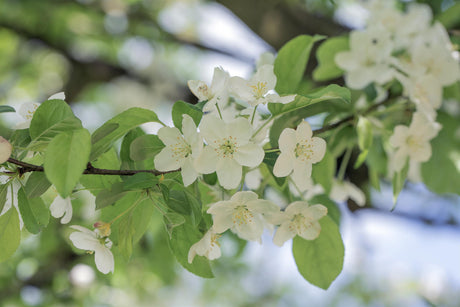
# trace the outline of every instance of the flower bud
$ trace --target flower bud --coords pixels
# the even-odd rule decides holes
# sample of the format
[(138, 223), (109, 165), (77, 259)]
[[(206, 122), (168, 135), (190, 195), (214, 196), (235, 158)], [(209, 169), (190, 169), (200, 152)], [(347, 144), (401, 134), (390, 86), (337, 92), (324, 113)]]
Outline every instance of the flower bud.
[(106, 222), (98, 221), (93, 225), (97, 234), (101, 237), (108, 237), (111, 233), (111, 224)]
[(9, 158), (12, 152), (12, 146), (7, 140), (0, 136), (0, 164), (1, 164), (7, 161)]

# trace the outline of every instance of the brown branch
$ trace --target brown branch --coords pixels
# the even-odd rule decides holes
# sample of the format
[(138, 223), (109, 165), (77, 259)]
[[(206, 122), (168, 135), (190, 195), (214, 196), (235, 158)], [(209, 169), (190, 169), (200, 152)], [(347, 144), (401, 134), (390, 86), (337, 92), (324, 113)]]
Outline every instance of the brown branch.
[[(162, 172), (155, 170), (120, 170), (102, 169), (93, 167), (89, 162), (87, 166), (88, 167), (84, 170), (83, 174), (95, 175), (110, 175), (131, 176), (140, 173), (149, 173), (153, 174), (157, 176), (169, 173), (172, 173), (180, 171), (180, 169)], [(43, 166), (40, 166), (21, 161), (17, 160), (13, 158), (9, 158), (7, 162), (20, 166), (18, 169), (19, 174), (24, 174), (28, 172), (44, 172)]]

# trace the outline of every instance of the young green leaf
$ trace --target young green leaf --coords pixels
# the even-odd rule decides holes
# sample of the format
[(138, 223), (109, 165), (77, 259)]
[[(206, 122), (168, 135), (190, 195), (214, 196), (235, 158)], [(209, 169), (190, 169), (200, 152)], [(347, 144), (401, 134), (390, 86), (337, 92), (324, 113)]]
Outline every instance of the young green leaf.
[(14, 108), (10, 106), (5, 105), (1, 105), (3, 106), (0, 106), (0, 113), (12, 112), (16, 112)]
[(140, 161), (148, 159), (153, 159), (165, 146), (162, 142), (157, 135), (151, 135), (147, 134), (149, 135), (144, 135), (137, 138), (132, 141), (130, 147), (130, 158), (134, 161)]
[(315, 164), (312, 168), (312, 178), (314, 182), (320, 184), (325, 190), (326, 194), (330, 193), (332, 186), (333, 179), (336, 171), (336, 160), (331, 154), (328, 150), (327, 150), (323, 158), (319, 163)]
[(19, 217), (16, 208), (10, 208), (7, 212), (0, 216), (0, 244), (1, 248), (0, 257), (0, 263), (10, 258), (15, 252), (19, 245), (21, 236), (21, 232), (19, 222)]
[(328, 210), (327, 214), (336, 224), (340, 226), (341, 214), (341, 212), (337, 204), (326, 195), (324, 194), (320, 194), (322, 195), (317, 195), (313, 197), (313, 198), (309, 200), (309, 204), (313, 205), (318, 204), (324, 205), (327, 209)]
[(48, 225), (49, 219), (49, 211), (46, 207), (40, 197), (28, 199), (23, 188), (18, 190), (18, 206), (25, 226), (28, 231), (33, 234), (37, 234), (44, 228)]
[(0, 212), (2, 212), (5, 204), (6, 202), (7, 197), (8, 189), (10, 186), (9, 184), (2, 184), (4, 185), (0, 185)]
[(125, 196), (129, 191), (124, 190), (124, 184), (121, 182), (117, 182), (112, 185), (110, 189), (104, 190), (102, 190), (97, 194), (95, 202), (96, 204), (96, 209), (101, 209), (114, 204)]
[(319, 46), (317, 50), (316, 55), (318, 61), (318, 65), (313, 72), (313, 79), (317, 81), (325, 81), (333, 79), (339, 77), (343, 74), (343, 70), (339, 68), (336, 64), (334, 59), (336, 54), (339, 52), (344, 51), (349, 49), (347, 36), (342, 36), (340, 37), (334, 37), (330, 38), (325, 41)]
[(183, 114), (186, 114), (190, 116), (193, 120), (196, 126), (198, 126), (201, 120), (203, 113), (200, 108), (196, 107), (196, 106), (186, 102), (182, 101), (178, 101), (174, 103), (172, 110), (172, 116), (173, 122), (175, 127), (182, 131), (182, 126)]
[(41, 196), (42, 194), (46, 192), (51, 185), (51, 184), (47, 179), (44, 173), (42, 172), (33, 172), (29, 177), (25, 186), (25, 192), (27, 197), (29, 198), (33, 198)]
[(133, 224), (133, 219), (131, 214), (127, 214), (121, 218), (118, 225), (118, 244), (119, 250), (123, 257), (124, 257), (127, 262), (131, 256), (133, 248), (133, 237), (135, 230)]
[[(155, 112), (149, 110), (135, 107), (137, 108), (131, 108), (117, 115), (105, 123), (94, 132), (91, 140), (92, 144), (92, 148), (90, 156), (90, 161), (94, 160), (106, 151), (110, 149), (114, 142), (120, 138), (132, 129), (144, 123), (151, 122), (157, 122), (163, 124), (158, 118)], [(104, 131), (106, 135), (102, 138), (100, 138), (100, 131)], [(107, 126), (113, 131), (107, 134)], [(114, 124), (119, 126), (113, 130)]]
[(188, 261), (188, 254), (191, 246), (202, 238), (203, 235), (193, 226), (189, 223), (185, 223), (181, 225), (176, 227), (175, 226), (172, 232), (171, 239), (169, 242), (170, 248), (172, 252), (175, 256), (178, 262), (186, 269), (192, 273), (199, 276), (206, 278), (212, 278), (214, 277), (209, 261), (204, 257), (196, 257), (191, 265)]
[(86, 168), (91, 148), (90, 135), (86, 129), (80, 129), (74, 131), (62, 133), (55, 137), (49, 144), (45, 153), (44, 170), (47, 178), (56, 188), (60, 195), (64, 198), (68, 197), (79, 180), (83, 172)]
[(325, 216), (319, 221), (321, 226), (321, 232), (318, 238), (314, 240), (306, 240), (298, 236), (293, 239), (293, 243), (292, 250), (297, 267), (300, 273), (306, 280), (314, 285), (326, 290), (341, 272), (343, 267), (344, 251), (344, 247), (338, 226), (329, 216)]
[(275, 89), (278, 94), (282, 95), (295, 93), (303, 77), (312, 47), (315, 42), (324, 38), (323, 36), (315, 36), (301, 35), (286, 43), (280, 50), (275, 60), (274, 67), (274, 72), (277, 78), (277, 83)]
[(127, 191), (128, 190), (141, 190), (150, 188), (154, 186), (158, 183), (158, 179), (154, 174), (148, 173), (138, 173), (126, 179), (123, 183), (123, 189)]

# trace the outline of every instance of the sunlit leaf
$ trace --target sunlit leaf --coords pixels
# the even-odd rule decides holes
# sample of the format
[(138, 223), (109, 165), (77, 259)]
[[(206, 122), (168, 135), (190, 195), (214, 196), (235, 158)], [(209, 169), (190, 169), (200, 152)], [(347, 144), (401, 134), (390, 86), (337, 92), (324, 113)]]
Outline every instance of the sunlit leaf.
[(16, 208), (10, 208), (7, 212), (0, 216), (0, 244), (1, 248), (0, 257), (0, 263), (10, 258), (14, 253), (18, 247), (20, 242), (21, 234), (19, 223), (19, 217)]
[(30, 233), (35, 234), (39, 233), (42, 229), (48, 225), (49, 219), (50, 214), (48, 209), (44, 204), (40, 197), (28, 199), (22, 187), (18, 192), (18, 205), (24, 224), (26, 228)]

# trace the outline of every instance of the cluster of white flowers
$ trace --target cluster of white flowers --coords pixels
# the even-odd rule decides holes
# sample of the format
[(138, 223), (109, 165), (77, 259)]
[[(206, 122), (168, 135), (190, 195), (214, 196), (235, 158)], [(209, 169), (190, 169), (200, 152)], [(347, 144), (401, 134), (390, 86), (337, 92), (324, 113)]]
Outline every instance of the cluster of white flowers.
[(307, 240), (314, 240), (320, 235), (321, 227), (318, 221), (327, 214), (327, 208), (322, 205), (318, 204), (310, 206), (307, 201), (296, 201), (287, 206), (284, 211), (280, 211), (280, 207), (270, 201), (258, 198), (256, 193), (249, 191), (236, 192), (229, 201), (220, 201), (211, 205), (207, 212), (211, 214), (213, 218), (213, 226), (204, 236), (201, 240), (194, 244), (190, 249), (188, 257), (188, 261), (192, 263), (195, 255), (204, 256), (211, 260), (219, 258), (221, 254), (219, 242), (218, 241), (220, 234), (229, 229), (243, 239), (261, 243), (261, 237), (265, 227), (272, 231), (275, 225), (279, 225), (274, 236), (273, 241), (276, 245), (281, 246), (288, 240), (297, 235)]
[(372, 83), (378, 87), (386, 84), (394, 79), (398, 80), (403, 87), (404, 94), (415, 104), (416, 108), (410, 127), (397, 126), (390, 140), (390, 144), (398, 149), (395, 153), (390, 152), (394, 157), (391, 167), (395, 171), (401, 171), (409, 156), (411, 162), (425, 162), (430, 158), (431, 154), (430, 140), (435, 137), (440, 129), (440, 125), (435, 122), (437, 113), (442, 103), (442, 96), (443, 88), (459, 80), (460, 76), (459, 54), (454, 50), (446, 30), (439, 21), (432, 22), (432, 12), (427, 5), (413, 3), (408, 5), (405, 12), (396, 9), (393, 1), (372, 1), (367, 4), (369, 12), (368, 23), (365, 29), (351, 32), (349, 44), (350, 50), (338, 53), (335, 58), (337, 65), (345, 71), (345, 79), (348, 86), (357, 89), (361, 89)]

